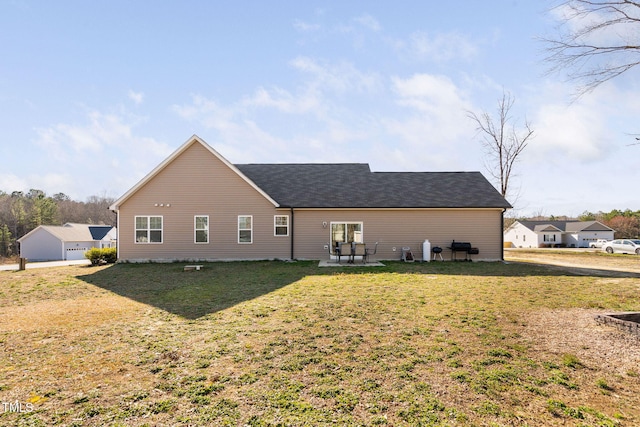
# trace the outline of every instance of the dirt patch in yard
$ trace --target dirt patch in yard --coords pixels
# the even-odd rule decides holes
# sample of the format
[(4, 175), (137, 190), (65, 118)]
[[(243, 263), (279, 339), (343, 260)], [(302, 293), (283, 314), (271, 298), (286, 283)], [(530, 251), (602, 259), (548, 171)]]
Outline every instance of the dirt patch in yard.
[(620, 375), (625, 376), (631, 373), (639, 374), (640, 360), (640, 338), (609, 326), (599, 324), (595, 322), (595, 316), (602, 313), (600, 309), (573, 309), (571, 310), (544, 310), (530, 314), (525, 335), (531, 340), (536, 351), (547, 352), (560, 355), (567, 354), (573, 354), (587, 368), (597, 366), (612, 375)]

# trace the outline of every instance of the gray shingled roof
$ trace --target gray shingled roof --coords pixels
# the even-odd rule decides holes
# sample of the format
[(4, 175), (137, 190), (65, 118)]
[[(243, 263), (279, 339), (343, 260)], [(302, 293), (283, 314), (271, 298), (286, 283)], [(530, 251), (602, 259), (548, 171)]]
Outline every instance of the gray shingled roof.
[(480, 172), (371, 172), (368, 164), (237, 164), (237, 168), (283, 207), (310, 208), (510, 208), (511, 206)]

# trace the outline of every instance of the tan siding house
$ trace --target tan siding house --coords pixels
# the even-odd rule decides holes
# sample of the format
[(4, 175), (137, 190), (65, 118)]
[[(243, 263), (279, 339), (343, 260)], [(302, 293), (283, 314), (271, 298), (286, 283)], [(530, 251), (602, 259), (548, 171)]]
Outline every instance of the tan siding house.
[[(480, 250), (473, 260), (502, 260), (502, 213), (510, 206), (479, 172), (427, 173), (372, 173), (367, 164), (267, 164), (233, 165), (197, 136), (193, 136), (110, 207), (118, 213), (118, 260), (127, 262), (283, 259), (325, 259), (329, 257), (329, 246), (341, 241), (378, 242), (377, 259), (400, 259), (402, 248), (409, 246), (417, 257), (422, 258), (422, 242), (427, 239), (435, 246), (443, 247), (445, 260), (451, 256), (447, 248), (453, 240), (469, 242)], [(340, 183), (333, 182), (339, 173), (343, 179)]]
[[(440, 246), (443, 250), (443, 256), (450, 260), (451, 254), (448, 247), (453, 240), (470, 242), (482, 251), (472, 259), (481, 260), (502, 260), (502, 211), (494, 209), (457, 210), (453, 209), (425, 209), (337, 210), (318, 210), (304, 209), (295, 211), (296, 243), (296, 259), (317, 259), (328, 258), (328, 249), (324, 247), (331, 241), (330, 223), (353, 222), (362, 224), (362, 240), (368, 244), (379, 243), (376, 258), (382, 260), (400, 260), (402, 247), (410, 247), (417, 259), (423, 259), (422, 248), (424, 240), (429, 240), (431, 246)], [(327, 227), (322, 227), (326, 221)]]

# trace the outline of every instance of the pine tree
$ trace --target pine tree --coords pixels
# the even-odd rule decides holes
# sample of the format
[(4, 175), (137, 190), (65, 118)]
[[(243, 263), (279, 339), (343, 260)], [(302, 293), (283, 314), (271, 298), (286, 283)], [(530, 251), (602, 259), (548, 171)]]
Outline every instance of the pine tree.
[(13, 243), (11, 237), (11, 233), (7, 225), (4, 223), (0, 229), (0, 256), (7, 257), (12, 256), (11, 249)]

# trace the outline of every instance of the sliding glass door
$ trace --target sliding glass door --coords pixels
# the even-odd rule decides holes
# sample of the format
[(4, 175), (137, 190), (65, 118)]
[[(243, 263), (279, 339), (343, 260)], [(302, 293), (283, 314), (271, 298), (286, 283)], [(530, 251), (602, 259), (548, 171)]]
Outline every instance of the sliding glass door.
[(363, 222), (331, 222), (331, 243), (334, 248), (338, 243), (347, 242), (347, 243), (354, 242), (359, 243), (363, 242)]

